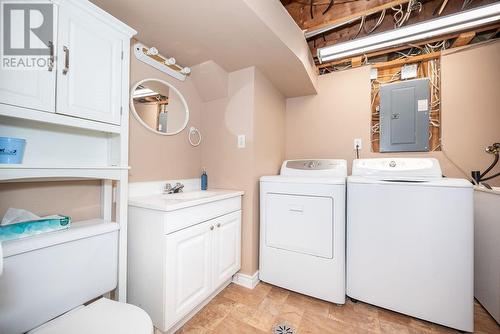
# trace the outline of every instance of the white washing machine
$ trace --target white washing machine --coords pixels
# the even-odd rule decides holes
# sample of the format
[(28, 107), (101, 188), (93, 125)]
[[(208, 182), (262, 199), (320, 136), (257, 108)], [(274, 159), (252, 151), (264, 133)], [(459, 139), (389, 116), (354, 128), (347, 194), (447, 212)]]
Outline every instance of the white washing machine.
[(346, 160), (290, 160), (282, 163), (280, 176), (263, 176), (260, 181), (260, 260), (259, 277), (262, 281), (310, 296), (339, 304), (345, 303), (345, 186), (347, 171)]
[(473, 189), (471, 183), (464, 179), (443, 178), (437, 159), (408, 158), (357, 159), (353, 163), (352, 176), (348, 177), (347, 186), (347, 295), (352, 298), (415, 317), (464, 331), (473, 332), (473, 236)]

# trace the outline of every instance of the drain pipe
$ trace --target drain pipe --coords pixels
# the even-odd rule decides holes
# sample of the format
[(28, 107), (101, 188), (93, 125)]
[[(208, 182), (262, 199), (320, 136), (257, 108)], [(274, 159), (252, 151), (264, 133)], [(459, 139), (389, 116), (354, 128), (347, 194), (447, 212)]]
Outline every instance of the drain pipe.
[(479, 172), (481, 171), (473, 171), (471, 172), (472, 180), (473, 178), (475, 184), (479, 184), (481, 182), (487, 181), (499, 176), (500, 176), (500, 172), (493, 175), (486, 177), (485, 177), (497, 164), (499, 160), (500, 150), (500, 143), (494, 143), (486, 148), (486, 152), (490, 154), (494, 154), (495, 156), (494, 160), (490, 166), (482, 173)]

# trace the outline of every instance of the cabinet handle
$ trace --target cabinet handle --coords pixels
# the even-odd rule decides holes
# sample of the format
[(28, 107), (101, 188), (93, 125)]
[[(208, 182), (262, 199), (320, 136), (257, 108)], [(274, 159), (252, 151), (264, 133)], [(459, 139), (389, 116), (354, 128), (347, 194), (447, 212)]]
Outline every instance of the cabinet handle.
[(63, 74), (66, 75), (68, 73), (69, 69), (69, 48), (67, 46), (63, 46), (63, 50), (65, 54), (65, 64), (63, 70)]
[(210, 230), (214, 230), (214, 227), (213, 224), (210, 228)]
[(49, 47), (50, 53), (48, 63), (48, 71), (51, 73), (54, 67), (54, 45), (52, 41), (49, 41)]
[(220, 222), (219, 224), (218, 222), (217, 227), (220, 228), (221, 226)]

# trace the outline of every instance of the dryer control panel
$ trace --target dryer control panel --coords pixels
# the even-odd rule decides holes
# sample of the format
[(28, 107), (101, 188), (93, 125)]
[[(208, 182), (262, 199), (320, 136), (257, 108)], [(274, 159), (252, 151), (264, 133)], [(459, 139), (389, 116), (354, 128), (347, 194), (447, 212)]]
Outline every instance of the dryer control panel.
[(310, 160), (287, 160), (283, 162), (281, 169), (280, 175), (285, 176), (321, 177), (347, 177), (347, 164), (346, 160), (336, 159), (312, 159)]

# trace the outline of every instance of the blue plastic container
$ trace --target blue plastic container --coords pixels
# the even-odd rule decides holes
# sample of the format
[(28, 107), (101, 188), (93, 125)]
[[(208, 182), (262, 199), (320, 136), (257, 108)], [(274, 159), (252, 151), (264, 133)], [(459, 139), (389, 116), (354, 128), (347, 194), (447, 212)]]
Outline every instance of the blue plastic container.
[(26, 141), (25, 139), (5, 137), (0, 137), (0, 163), (5, 164), (21, 164), (23, 158)]

